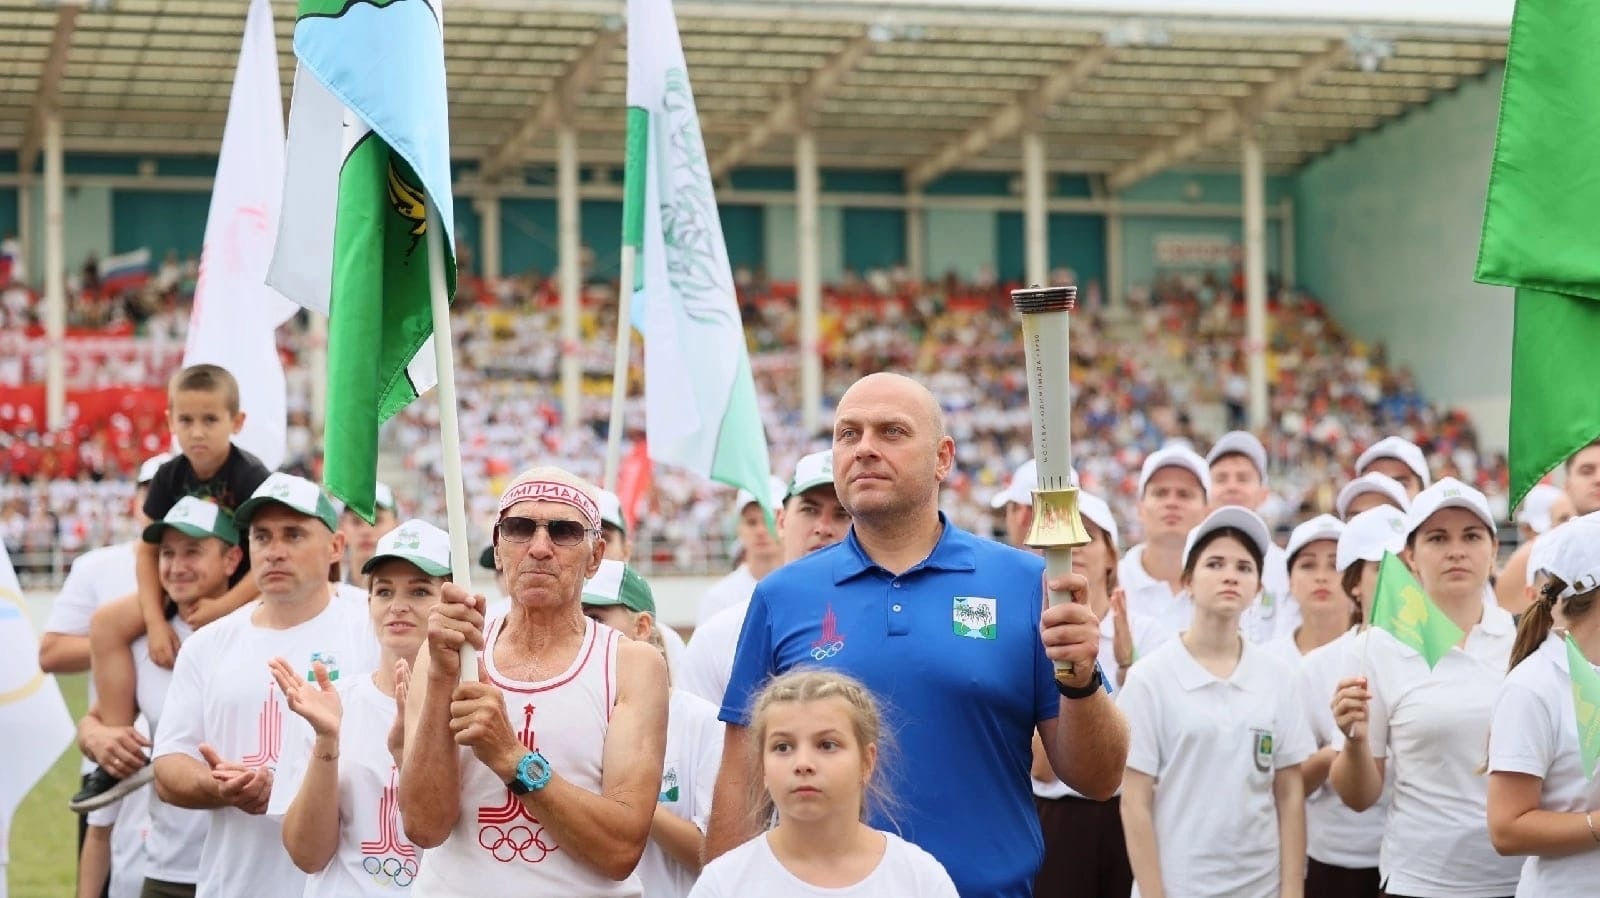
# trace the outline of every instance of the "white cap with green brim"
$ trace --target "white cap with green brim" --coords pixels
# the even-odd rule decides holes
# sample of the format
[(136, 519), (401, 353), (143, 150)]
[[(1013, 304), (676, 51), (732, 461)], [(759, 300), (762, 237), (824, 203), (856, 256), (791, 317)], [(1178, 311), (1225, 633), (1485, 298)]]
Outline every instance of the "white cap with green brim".
[[(397, 511), (397, 504), (392, 488), (383, 482), (376, 482), (374, 489), (374, 509), (386, 509), (392, 511)], [(336, 498), (330, 497), (330, 501), (336, 511), (341, 514), (347, 510), (345, 504)]]
[(582, 604), (590, 606), (623, 606), (635, 612), (647, 612), (654, 614), (656, 610), (652, 590), (642, 576), (620, 561), (608, 559), (602, 561), (595, 575), (584, 583), (581, 600)]
[(239, 535), (233, 516), (215, 504), (192, 496), (188, 496), (179, 500), (160, 521), (152, 522), (142, 532), (143, 541), (149, 543), (160, 543), (165, 530), (170, 528), (195, 538), (216, 538), (230, 545), (239, 545)]
[(832, 453), (831, 449), (812, 453), (800, 458), (796, 464), (795, 474), (787, 490), (787, 497), (793, 497), (813, 488), (824, 485), (832, 487), (834, 483)]
[(317, 485), (306, 479), (281, 472), (274, 472), (261, 484), (248, 500), (241, 504), (235, 513), (235, 519), (238, 526), (247, 527), (256, 511), (268, 504), (279, 504), (305, 515), (320, 520), (331, 531), (338, 530), (338, 514), (329, 498)]
[(374, 555), (365, 562), (361, 572), (368, 575), (385, 560), (396, 559), (408, 562), (429, 576), (446, 577), (451, 575), (450, 538), (447, 532), (421, 519), (409, 519), (379, 539)]

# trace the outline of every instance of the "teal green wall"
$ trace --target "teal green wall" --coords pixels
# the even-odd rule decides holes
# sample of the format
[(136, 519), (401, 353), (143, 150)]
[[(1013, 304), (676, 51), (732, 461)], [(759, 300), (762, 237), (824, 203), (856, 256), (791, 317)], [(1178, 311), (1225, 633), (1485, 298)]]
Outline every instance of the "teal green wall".
[(502, 255), (502, 273), (507, 276), (519, 275), (535, 270), (547, 275), (556, 271), (559, 255), (559, 241), (557, 208), (554, 200), (505, 198), (500, 200)]
[[(1048, 217), (1048, 270), (1063, 266), (1073, 269), (1080, 285), (1086, 286), (1093, 281), (1103, 282), (1105, 270), (1105, 219), (1098, 215), (1052, 213)], [(996, 273), (1001, 280), (1021, 280), (1026, 272), (1026, 251), (1023, 213), (1018, 212), (1001, 212), (996, 217)]]
[(994, 268), (997, 259), (998, 213), (988, 210), (937, 208), (928, 208), (925, 213), (925, 230), (926, 248), (924, 256), (927, 277), (940, 278), (951, 272), (969, 280), (982, 268)]
[(753, 271), (763, 266), (765, 261), (765, 207), (754, 205), (725, 204), (720, 206), (719, 213), (730, 263), (733, 268), (746, 267)]
[[(144, 248), (150, 249), (152, 265), (159, 265), (169, 251), (176, 251), (179, 258), (200, 257), (210, 198), (207, 193), (170, 191), (128, 190), (111, 190), (112, 220), (111, 234), (112, 251), (119, 253)], [(69, 253), (67, 257), (69, 264), (74, 256)]]
[(17, 234), (19, 226), (18, 209), (18, 191), (11, 189), (0, 189), (0, 238), (12, 234)]
[[(110, 188), (80, 186), (66, 189), (63, 195), (63, 261), (68, 272), (77, 271), (91, 253), (101, 258), (118, 251), (113, 242), (113, 197)], [(31, 231), (29, 272), (43, 274), (44, 233), (43, 194), (42, 186), (36, 182), (31, 194)], [(134, 243), (125, 249), (137, 249), (141, 244)]]
[(1324, 300), (1340, 322), (1365, 339), (1386, 341), (1391, 359), (1413, 369), (1425, 394), (1471, 411), (1482, 438), (1491, 446), (1504, 446), (1508, 416), (1512, 295), (1508, 289), (1474, 284), (1473, 277), (1498, 111), (1500, 70), (1496, 70), (1375, 133), (1362, 137), (1306, 167), (1297, 177), (1297, 265), (1300, 282)]
[(897, 209), (871, 209), (845, 208), (842, 213), (843, 265), (859, 274), (871, 269), (887, 269), (903, 263), (906, 258), (905, 231), (905, 211)]

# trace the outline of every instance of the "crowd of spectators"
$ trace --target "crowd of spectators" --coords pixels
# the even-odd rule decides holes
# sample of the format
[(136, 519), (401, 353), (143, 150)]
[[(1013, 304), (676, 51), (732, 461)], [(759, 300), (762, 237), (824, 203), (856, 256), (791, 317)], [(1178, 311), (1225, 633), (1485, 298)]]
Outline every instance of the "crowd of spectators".
[[(793, 287), (739, 271), (740, 301), (775, 472), (787, 472), (800, 455), (825, 446), (831, 405), (858, 376), (884, 368), (915, 373), (942, 399), (958, 448), (957, 467), (945, 491), (944, 508), (961, 525), (988, 533), (996, 526), (988, 500), (1031, 449), (1019, 330), (1004, 285), (987, 277), (916, 284), (897, 270), (847, 277), (826, 289), (820, 333), (824, 375), (820, 433), (805, 430), (800, 400), (799, 327)], [(1106, 309), (1091, 284), (1073, 322), (1074, 455), (1086, 487), (1109, 498), (1131, 543), (1139, 538), (1133, 511), (1138, 468), (1145, 454), (1172, 439), (1189, 440), (1202, 450), (1223, 430), (1244, 426), (1247, 401), (1244, 314), (1237, 283), (1213, 276), (1170, 276), (1130, 294), (1122, 308)], [(1262, 435), (1274, 465), (1268, 513), (1281, 527), (1330, 508), (1360, 449), (1385, 434), (1400, 434), (1424, 446), (1435, 469), (1478, 485), (1503, 506), (1507, 475), (1504, 457), (1481, 453), (1470, 420), (1424, 400), (1409, 373), (1386, 364), (1384, 347), (1353, 339), (1309, 296), (1278, 289), (1269, 305), (1270, 426)], [(615, 323), (614, 287), (601, 281), (587, 287), (576, 354), (584, 376), (581, 421), (570, 430), (562, 424), (559, 372), (563, 355), (553, 283), (531, 275), (488, 286), (467, 278), (454, 314), (461, 424), (470, 517), (483, 541), (502, 480), (538, 458), (561, 458), (580, 473), (599, 479), (604, 456)], [(148, 395), (134, 407), (48, 434), (30, 407), (0, 401), (0, 534), (13, 554), (70, 553), (130, 536), (132, 472), (165, 442), (162, 407)], [(75, 278), (70, 327), (121, 337), (77, 340), (69, 388), (159, 387), (181, 359), (192, 270), (171, 256), (140, 291), (110, 296), (91, 293)], [(731, 555), (730, 490), (679, 471), (657, 468), (636, 537), (657, 569), (721, 571)], [(384, 431), (384, 446), (405, 471), (393, 484), (410, 514), (444, 520), (436, 405), (428, 398), (404, 411)], [(40, 383), (43, 367), (36, 294), (15, 282), (0, 288), (0, 390)], [(302, 315), (278, 332), (290, 390), (289, 468), (314, 477), (320, 472), (320, 448), (310, 425), (310, 332)], [(634, 379), (624, 418), (628, 442), (643, 435), (642, 347), (634, 340)]]

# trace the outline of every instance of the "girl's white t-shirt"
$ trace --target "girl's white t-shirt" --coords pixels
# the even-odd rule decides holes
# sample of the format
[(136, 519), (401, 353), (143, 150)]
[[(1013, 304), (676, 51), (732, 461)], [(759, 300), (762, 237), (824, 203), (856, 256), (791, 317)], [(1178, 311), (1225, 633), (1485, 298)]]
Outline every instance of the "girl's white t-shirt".
[[(1347, 869), (1369, 869), (1378, 867), (1387, 811), (1393, 797), (1394, 765), (1387, 765), (1385, 785), (1376, 804), (1359, 813), (1346, 806), (1328, 781), (1306, 795), (1307, 855), (1318, 862)], [(1331, 642), (1304, 655), (1299, 670), (1302, 694), (1315, 745), (1318, 750), (1342, 745), (1343, 736), (1336, 730), (1331, 703), (1340, 680), (1358, 675), (1362, 668), (1360, 631), (1353, 628)]]
[(764, 898), (959, 898), (954, 884), (940, 863), (926, 851), (892, 833), (885, 832), (886, 844), (884, 854), (877, 867), (860, 882), (841, 888), (824, 888), (804, 882), (783, 866), (772, 851), (766, 833), (747, 842), (715, 860), (703, 870), (698, 881), (689, 894), (690, 898), (746, 898), (758, 895)]
[[(337, 684), (343, 707), (339, 746), (337, 803), (339, 818), (338, 847), (324, 870), (307, 876), (304, 898), (378, 898), (408, 891), (418, 872), (422, 854), (404, 835), (398, 804), (398, 774), (387, 746), (387, 736), (396, 714), (395, 699), (382, 693), (368, 676), (358, 676)], [(300, 790), (311, 760), (314, 736), (306, 726), (302, 738), (285, 741), (267, 814), (282, 819)]]
[[(1563, 638), (1552, 633), (1541, 647), (1510, 672), (1497, 697), (1489, 741), (1489, 771), (1537, 776), (1542, 780), (1540, 808), (1547, 811), (1581, 814), (1600, 808), (1600, 777), (1589, 781), (1583, 770), (1567, 649)], [(1531, 857), (1523, 867), (1516, 894), (1520, 898), (1555, 898), (1593, 893), (1600, 881), (1600, 844), (1591, 850), (1563, 857)]]

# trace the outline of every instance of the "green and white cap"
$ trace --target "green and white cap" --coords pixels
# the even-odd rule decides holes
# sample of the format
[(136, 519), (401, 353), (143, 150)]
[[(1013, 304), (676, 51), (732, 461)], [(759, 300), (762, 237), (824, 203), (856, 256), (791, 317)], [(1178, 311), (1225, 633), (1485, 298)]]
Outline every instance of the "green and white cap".
[(620, 497), (614, 492), (603, 489), (596, 490), (601, 522), (604, 525), (609, 525), (626, 534), (627, 530), (625, 519), (623, 515)]
[[(375, 509), (386, 509), (392, 511), (397, 511), (397, 504), (392, 488), (388, 485), (380, 481), (375, 483), (374, 494), (374, 501)], [(330, 501), (336, 511), (341, 514), (346, 510), (345, 504), (336, 498), (330, 497)]]
[(595, 575), (584, 583), (581, 604), (593, 606), (610, 606), (621, 605), (635, 612), (647, 612), (654, 614), (656, 610), (652, 592), (647, 582), (632, 568), (619, 561), (607, 559), (602, 561)]
[(232, 515), (215, 504), (192, 496), (188, 496), (179, 500), (169, 511), (164, 518), (147, 526), (142, 533), (143, 542), (159, 544), (165, 530), (170, 528), (195, 538), (217, 538), (230, 545), (239, 545), (239, 534)]
[(450, 540), (447, 532), (421, 519), (409, 519), (379, 539), (374, 555), (365, 562), (361, 572), (368, 575), (379, 563), (391, 558), (409, 562), (429, 576), (446, 577), (451, 575)]
[(787, 492), (788, 497), (796, 496), (812, 488), (824, 485), (833, 486), (834, 482), (832, 458), (832, 449), (809, 454), (801, 458), (796, 464), (795, 473)]
[(331, 532), (338, 530), (338, 514), (329, 498), (317, 485), (306, 479), (281, 472), (273, 472), (257, 489), (248, 500), (241, 504), (235, 513), (235, 519), (238, 526), (247, 527), (254, 513), (262, 507), (270, 503), (280, 504), (300, 513), (321, 520)]

